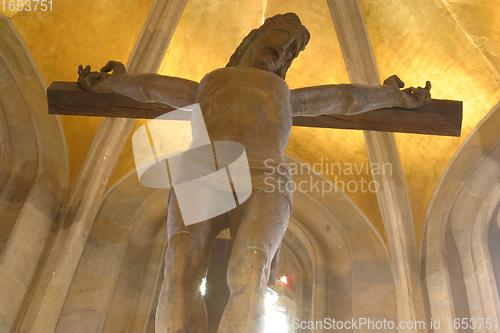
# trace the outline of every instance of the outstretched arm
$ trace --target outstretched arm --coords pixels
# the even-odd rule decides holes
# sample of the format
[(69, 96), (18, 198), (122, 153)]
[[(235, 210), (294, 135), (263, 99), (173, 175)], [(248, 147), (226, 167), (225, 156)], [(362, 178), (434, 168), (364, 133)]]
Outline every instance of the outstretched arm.
[[(90, 72), (90, 66), (85, 67), (79, 66), (79, 77), (78, 82), (81, 87), (92, 92), (99, 93), (117, 93), (131, 98), (141, 102), (157, 102), (164, 103), (176, 108), (194, 104), (197, 95), (199, 84), (193, 81), (174, 77), (164, 76), (156, 74), (126, 74), (125, 67), (121, 62), (110, 61), (98, 72)], [(108, 74), (112, 71), (114, 73)]]
[(397, 76), (391, 76), (380, 86), (370, 86), (350, 84), (329, 85), (296, 89), (291, 91), (290, 101), (292, 108), (293, 116), (316, 116), (326, 114), (337, 114), (352, 115), (383, 108), (397, 107), (408, 108), (417, 108), (423, 105), (430, 103), (430, 91), (431, 85), (428, 81), (425, 88), (410, 88), (403, 90), (404, 84)]

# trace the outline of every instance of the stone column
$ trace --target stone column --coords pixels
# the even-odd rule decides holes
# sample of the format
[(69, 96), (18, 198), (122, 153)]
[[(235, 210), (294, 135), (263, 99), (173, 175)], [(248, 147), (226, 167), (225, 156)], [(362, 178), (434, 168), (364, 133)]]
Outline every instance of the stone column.
[[(425, 310), (417, 260), (417, 255), (411, 211), (396, 143), (393, 133), (364, 131), (370, 162), (382, 166), (389, 162), (393, 169), (391, 174), (374, 175), (374, 180), (378, 182), (380, 186), (377, 195), (386, 231), (396, 288), (396, 297), (398, 321), (425, 321)], [(362, 15), (358, 0), (327, 0), (340, 43), (351, 82), (357, 84), (380, 85), (380, 80), (370, 41)], [(403, 330), (398, 332), (425, 332), (428, 330), (409, 329)]]
[(43, 265), (48, 255), (47, 244), (52, 244), (52, 229), (66, 199), (69, 167), (67, 159), (67, 152), (61, 125), (58, 117), (48, 114), (45, 83), (23, 39), (9, 19), (0, 13), (0, 184), (0, 333), (17, 332), (23, 315), (27, 308), (27, 301), (31, 298)]
[[(63, 213), (59, 231), (56, 237), (52, 250), (22, 324), (20, 332), (48, 333), (53, 332), (56, 325), (69, 288), (79, 261), (89, 233), (102, 199), (108, 181), (134, 123), (135, 119), (104, 118)], [(176, 27), (187, 4), (188, 0), (157, 0), (154, 4), (127, 66), (130, 73), (157, 72), (160, 66)]]

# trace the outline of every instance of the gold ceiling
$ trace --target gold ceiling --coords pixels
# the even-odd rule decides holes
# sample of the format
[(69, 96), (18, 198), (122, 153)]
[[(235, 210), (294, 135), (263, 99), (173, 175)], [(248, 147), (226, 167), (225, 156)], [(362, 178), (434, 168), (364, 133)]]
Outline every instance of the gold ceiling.
[[(459, 146), (481, 119), (500, 99), (500, 24), (496, 17), (500, 10), (500, 3), (496, 0), (360, 0), (381, 78), (397, 73), (408, 85), (422, 85), (427, 79), (433, 82), (432, 94), (434, 98), (464, 100), (464, 120), (461, 138), (453, 138), (405, 134), (396, 135), (414, 219), (415, 235), (418, 243), (431, 196), (443, 172)], [(186, 8), (161, 67), (160, 74), (179, 76), (198, 81), (207, 73), (226, 64), (230, 56), (243, 37), (252, 29), (258, 27), (264, 18), (279, 13), (296, 12), (311, 32), (312, 38), (305, 51), (296, 59), (287, 76), (287, 82), (291, 88), (323, 84), (348, 82), (348, 77), (327, 5), (325, 0), (251, 0), (243, 1), (191, 0)], [(52, 12), (20, 12), (0, 11), (10, 17), (29, 47), (47, 83), (57, 80), (76, 81), (78, 64), (89, 64), (98, 69), (110, 59), (126, 63), (154, 0), (102, 0), (88, 1), (54, 0)], [(298, 128), (294, 127), (286, 153), (308, 163), (348, 163), (360, 167), (366, 164), (368, 158), (362, 132), (358, 131)], [(100, 123), (101, 118), (61, 117), (68, 145), (71, 171), (70, 180), (73, 185)], [(374, 193), (346, 192), (370, 219), (384, 238), (383, 225)], [(134, 168), (130, 137), (110, 181), (110, 186)], [(338, 181), (360, 183), (360, 179), (371, 180), (365, 169), (359, 176), (354, 169), (352, 176), (345, 167), (337, 177)], [(144, 122), (136, 121), (136, 129)], [(336, 175), (328, 175), (334, 182)]]

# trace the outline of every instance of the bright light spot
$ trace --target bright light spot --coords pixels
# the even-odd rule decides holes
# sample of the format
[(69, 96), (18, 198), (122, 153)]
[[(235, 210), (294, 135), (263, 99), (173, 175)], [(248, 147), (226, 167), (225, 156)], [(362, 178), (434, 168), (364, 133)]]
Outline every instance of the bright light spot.
[(272, 289), (268, 288), (266, 293), (265, 304), (266, 313), (265, 318), (265, 328), (263, 333), (287, 333), (288, 331), (287, 323), (286, 308), (280, 305), (275, 304), (279, 297), (278, 293)]
[(282, 276), (284, 277), (281, 277), (280, 281), (284, 284), (287, 285), (288, 283), (287, 277), (286, 276)]
[(287, 333), (288, 331), (286, 314), (285, 314), (281, 312), (274, 311), (270, 311), (266, 314), (265, 321), (265, 326), (264, 333)]
[(273, 289), (268, 288), (266, 294), (265, 300), (264, 303), (266, 310), (269, 310), (274, 308), (275, 307), (275, 303), (278, 299), (279, 297), (276, 291), (272, 290)]
[(200, 288), (200, 292), (202, 296), (205, 296), (206, 292), (206, 277), (202, 279), (202, 282)]

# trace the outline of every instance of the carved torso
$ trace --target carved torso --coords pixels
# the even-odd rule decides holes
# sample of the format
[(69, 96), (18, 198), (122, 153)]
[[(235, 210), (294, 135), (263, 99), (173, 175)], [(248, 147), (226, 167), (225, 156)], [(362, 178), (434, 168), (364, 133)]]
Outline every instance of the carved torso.
[(291, 108), (289, 103), (290, 93), (288, 85), (278, 76), (273, 73), (250, 67), (229, 67), (218, 69), (206, 75), (200, 82), (199, 93), (196, 101), (200, 105), (211, 141), (234, 141), (239, 142), (245, 146), (249, 159), (256, 159), (274, 157), (282, 157), (289, 138), (292, 124)]
[(292, 124), (292, 114), (290, 104), (290, 90), (287, 84), (276, 74), (252, 67), (228, 67), (213, 71), (205, 76), (200, 83), (198, 96), (196, 100), (200, 105), (207, 131), (211, 141), (233, 141), (241, 143), (245, 148), (251, 175), (253, 189), (265, 189), (282, 192), (291, 205), (292, 199), (292, 193), (282, 187), (291, 180), (290, 168), (286, 163), (283, 156), (290, 135)]

